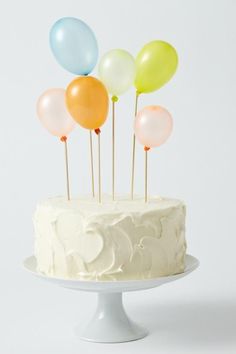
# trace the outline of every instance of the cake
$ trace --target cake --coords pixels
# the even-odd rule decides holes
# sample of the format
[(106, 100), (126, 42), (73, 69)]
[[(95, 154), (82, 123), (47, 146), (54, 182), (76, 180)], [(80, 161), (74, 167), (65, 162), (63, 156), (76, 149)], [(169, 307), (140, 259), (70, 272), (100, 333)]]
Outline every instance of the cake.
[(104, 196), (101, 204), (92, 198), (81, 198), (68, 201), (64, 197), (51, 198), (39, 203), (34, 216), (35, 242), (35, 254), (37, 261), (37, 270), (45, 275), (60, 278), (91, 280), (101, 280), (110, 281), (147, 279), (176, 274), (184, 271), (186, 250), (185, 231), (185, 204), (180, 200), (156, 197), (151, 199), (145, 204), (142, 198), (136, 198), (132, 200), (123, 197), (113, 202), (108, 196)]
[[(135, 59), (130, 53), (122, 49), (113, 49), (104, 54), (99, 63), (98, 78), (90, 75), (98, 60), (98, 47), (95, 36), (90, 28), (82, 21), (76, 18), (66, 17), (55, 22), (50, 31), (50, 46), (54, 56), (60, 65), (75, 76), (66, 88), (54, 88), (46, 90), (37, 100), (37, 115), (43, 127), (64, 144), (66, 185), (66, 197), (51, 198), (39, 203), (34, 216), (35, 242), (35, 254), (37, 262), (37, 271), (48, 276), (69, 279), (108, 281), (149, 279), (177, 274), (184, 271), (186, 247), (185, 236), (185, 204), (180, 200), (156, 197), (149, 198), (148, 188), (149, 182), (149, 170), (148, 157), (150, 149), (158, 148), (167, 141), (172, 132), (173, 126), (172, 116), (166, 108), (152, 104), (139, 109), (139, 96), (158, 90), (170, 80), (177, 70), (178, 56), (176, 50), (171, 44), (161, 40), (155, 40), (145, 44)], [(116, 181), (118, 173), (122, 173), (122, 166), (116, 165), (116, 149), (120, 147), (116, 142), (117, 129), (116, 124), (116, 105), (120, 103), (119, 97), (134, 86), (135, 89), (134, 106), (134, 120), (132, 140), (130, 195), (124, 198), (117, 198)], [(89, 134), (89, 147), (91, 182), (91, 197), (71, 198), (70, 187), (69, 155), (67, 145), (68, 137), (77, 125)], [(108, 118), (109, 102), (112, 106), (111, 137), (107, 153), (111, 153), (111, 197), (103, 195), (101, 152), (101, 130)], [(134, 198), (135, 179), (141, 174), (135, 175), (136, 141), (143, 146), (144, 162), (143, 168), (144, 188), (142, 197)], [(97, 175), (94, 174), (94, 156), (96, 156)], [(97, 141), (96, 151), (93, 146), (93, 135)], [(123, 129), (128, 129), (125, 120)], [(83, 168), (84, 158), (79, 168)], [(95, 192), (95, 176), (97, 188)]]

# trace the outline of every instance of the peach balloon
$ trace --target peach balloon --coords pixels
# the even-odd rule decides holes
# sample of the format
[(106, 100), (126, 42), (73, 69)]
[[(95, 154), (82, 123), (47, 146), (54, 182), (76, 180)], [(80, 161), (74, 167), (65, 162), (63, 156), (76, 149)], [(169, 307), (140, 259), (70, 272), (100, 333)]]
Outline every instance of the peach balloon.
[(53, 88), (55, 89), (50, 89), (43, 93), (38, 100), (37, 105), (37, 113), (40, 120), (43, 126), (53, 135), (59, 137), (66, 136), (74, 129), (76, 124), (70, 115), (66, 107), (65, 96), (65, 90), (61, 88)]
[(109, 100), (107, 91), (105, 87), (101, 81), (93, 77), (89, 76), (85, 76), (83, 77), (79, 77), (75, 79), (71, 82), (67, 88), (66, 93), (66, 102), (68, 110), (73, 118), (78, 123), (83, 127), (87, 129), (93, 130), (98, 128), (103, 125), (107, 118), (109, 104)]
[(135, 135), (140, 143), (146, 147), (150, 148), (159, 146), (163, 144), (167, 140), (170, 135), (172, 131), (173, 125), (173, 121), (171, 116), (169, 112), (164, 108), (160, 106), (148, 106), (140, 110), (135, 118), (134, 129)]

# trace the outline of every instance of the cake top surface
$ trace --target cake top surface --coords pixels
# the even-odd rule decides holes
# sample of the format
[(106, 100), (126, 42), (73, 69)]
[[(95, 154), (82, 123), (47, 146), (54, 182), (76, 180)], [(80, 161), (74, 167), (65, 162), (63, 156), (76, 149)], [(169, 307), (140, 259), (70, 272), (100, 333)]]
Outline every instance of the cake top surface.
[(106, 194), (103, 199), (101, 204), (97, 203), (97, 200), (91, 197), (86, 197), (74, 198), (69, 201), (67, 201), (65, 197), (57, 197), (49, 198), (45, 200), (40, 202), (38, 206), (43, 207), (55, 209), (63, 211), (75, 211), (85, 215), (111, 213), (121, 213), (125, 212), (130, 213), (149, 212), (155, 210), (163, 210), (175, 207), (180, 207), (185, 205), (181, 200), (175, 199), (165, 198), (158, 196), (150, 198), (146, 204), (142, 197), (135, 197), (134, 200), (130, 200), (130, 197), (117, 197), (115, 201), (111, 200), (113, 199)]

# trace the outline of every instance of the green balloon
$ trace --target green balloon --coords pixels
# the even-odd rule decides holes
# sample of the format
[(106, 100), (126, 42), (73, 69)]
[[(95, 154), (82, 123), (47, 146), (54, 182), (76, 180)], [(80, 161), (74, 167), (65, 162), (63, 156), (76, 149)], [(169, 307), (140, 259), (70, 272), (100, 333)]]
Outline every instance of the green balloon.
[(145, 45), (138, 54), (136, 60), (136, 69), (135, 86), (137, 90), (137, 93), (147, 93), (152, 92), (158, 89), (168, 82), (172, 77), (175, 73), (178, 63), (178, 56), (175, 48), (168, 43), (163, 41), (155, 40)]

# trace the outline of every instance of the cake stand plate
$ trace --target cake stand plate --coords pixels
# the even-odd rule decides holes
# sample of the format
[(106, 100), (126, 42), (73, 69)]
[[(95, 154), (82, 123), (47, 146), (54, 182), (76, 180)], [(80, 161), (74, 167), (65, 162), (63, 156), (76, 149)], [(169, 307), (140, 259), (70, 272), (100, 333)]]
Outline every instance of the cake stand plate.
[(83, 291), (98, 292), (98, 300), (96, 312), (87, 326), (82, 333), (76, 327), (75, 332), (81, 339), (94, 342), (113, 343), (130, 341), (140, 339), (146, 336), (148, 331), (131, 321), (125, 312), (122, 301), (122, 292), (143, 290), (156, 287), (161, 285), (181, 278), (187, 275), (197, 268), (200, 262), (194, 257), (190, 255), (186, 255), (186, 266), (184, 272), (176, 275), (143, 280), (113, 281), (97, 281), (81, 280), (63, 279), (52, 277), (48, 277), (36, 271), (36, 260), (34, 256), (25, 259), (24, 264), (25, 269), (37, 277), (66, 288)]

